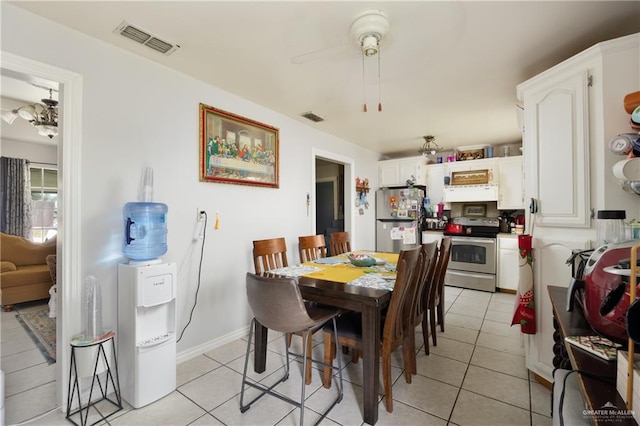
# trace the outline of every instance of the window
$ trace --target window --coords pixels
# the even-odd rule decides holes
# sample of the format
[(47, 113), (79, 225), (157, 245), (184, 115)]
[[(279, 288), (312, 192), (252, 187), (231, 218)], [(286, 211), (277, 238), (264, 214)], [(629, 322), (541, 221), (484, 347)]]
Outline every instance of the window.
[(35, 242), (43, 242), (57, 235), (57, 170), (55, 169), (31, 165), (30, 169), (31, 181), (32, 211), (32, 227), (31, 240)]

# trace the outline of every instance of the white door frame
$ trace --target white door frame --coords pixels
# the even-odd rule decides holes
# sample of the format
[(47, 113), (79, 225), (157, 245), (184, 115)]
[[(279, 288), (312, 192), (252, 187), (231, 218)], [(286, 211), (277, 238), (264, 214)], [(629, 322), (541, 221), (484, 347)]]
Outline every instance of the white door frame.
[(66, 408), (68, 385), (68, 374), (70, 362), (70, 346), (65, 342), (70, 342), (73, 332), (81, 322), (82, 287), (81, 272), (82, 268), (81, 249), (81, 156), (82, 116), (82, 75), (7, 52), (0, 52), (2, 59), (1, 67), (3, 73), (29, 76), (33, 76), (60, 83), (60, 98), (58, 148), (59, 186), (58, 191), (59, 207), (57, 244), (58, 264), (58, 297), (57, 322), (56, 401), (59, 408), (64, 412)]
[[(348, 232), (351, 236), (353, 247), (355, 237), (354, 228), (355, 222), (354, 217), (355, 213), (353, 196), (355, 192), (354, 167), (355, 161), (351, 158), (338, 154), (322, 150), (316, 148), (312, 148), (311, 165), (311, 194), (310, 198), (314, 204), (316, 201), (316, 192), (315, 188), (316, 178), (316, 159), (326, 160), (344, 165), (344, 230)], [(315, 235), (316, 223), (316, 211), (315, 205), (310, 208), (311, 218), (311, 232)]]

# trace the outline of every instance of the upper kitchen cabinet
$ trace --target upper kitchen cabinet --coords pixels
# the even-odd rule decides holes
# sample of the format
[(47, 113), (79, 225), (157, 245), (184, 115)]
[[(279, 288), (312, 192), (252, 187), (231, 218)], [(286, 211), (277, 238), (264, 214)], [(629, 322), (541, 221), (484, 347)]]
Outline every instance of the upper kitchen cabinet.
[(429, 197), (432, 204), (437, 204), (443, 200), (444, 177), (447, 175), (446, 164), (442, 163), (437, 164), (431, 164), (426, 166), (427, 172), (427, 194)]
[(607, 142), (617, 134), (629, 132), (629, 116), (623, 109), (624, 96), (640, 87), (639, 58), (640, 33), (600, 43), (517, 86), (517, 97), (524, 106), (524, 127), (523, 144), (524, 148), (525, 200), (532, 198), (537, 201), (538, 210), (535, 216), (535, 226), (550, 227), (592, 228), (591, 211), (603, 209), (625, 209), (632, 218), (640, 214), (637, 195), (625, 193), (612, 177), (612, 166), (622, 158), (609, 153)]
[(623, 190), (612, 174), (612, 166), (622, 158), (609, 152), (608, 142), (618, 134), (630, 132), (629, 117), (623, 107), (624, 96), (640, 88), (640, 33), (597, 44), (517, 86), (517, 96), (524, 109), (524, 159), (525, 205), (532, 198), (537, 200), (538, 212), (530, 216), (535, 223), (535, 227), (528, 221), (526, 231), (532, 234), (535, 253), (533, 267), (535, 306), (538, 330), (536, 334), (525, 336), (526, 368), (552, 382), (553, 360), (553, 338), (552, 309), (546, 286), (569, 286), (571, 271), (566, 262), (574, 250), (582, 250), (594, 245), (596, 238), (595, 221), (591, 220), (591, 210), (626, 210), (628, 218), (640, 217), (640, 198)]
[(592, 78), (591, 71), (583, 66), (577, 66), (551, 75), (533, 79), (518, 87), (524, 103), (524, 138), (523, 143), (528, 164), (527, 182), (529, 186), (531, 197), (537, 200), (538, 210), (535, 217), (536, 226), (557, 226), (590, 227), (589, 159), (588, 98), (587, 87)]
[(378, 161), (379, 187), (388, 187), (407, 186), (407, 181), (412, 181), (417, 185), (427, 185), (426, 168), (426, 161), (424, 157), (413, 157), (398, 159)]
[(499, 158), (499, 177), (498, 181), (499, 189), (499, 196), (497, 206), (499, 210), (519, 210), (525, 208), (524, 195), (523, 156), (515, 156), (513, 157), (507, 157)]

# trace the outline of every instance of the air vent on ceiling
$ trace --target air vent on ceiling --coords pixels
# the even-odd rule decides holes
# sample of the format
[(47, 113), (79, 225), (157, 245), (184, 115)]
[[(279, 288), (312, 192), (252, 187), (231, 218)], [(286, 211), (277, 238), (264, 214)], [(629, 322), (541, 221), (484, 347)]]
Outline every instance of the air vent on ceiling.
[(320, 122), (324, 121), (324, 118), (321, 117), (309, 111), (309, 112), (302, 113), (301, 116), (302, 116), (314, 122)]
[(136, 27), (124, 21), (113, 31), (138, 43), (142, 44), (154, 50), (164, 54), (169, 55), (181, 47), (179, 45), (165, 41), (146, 31)]

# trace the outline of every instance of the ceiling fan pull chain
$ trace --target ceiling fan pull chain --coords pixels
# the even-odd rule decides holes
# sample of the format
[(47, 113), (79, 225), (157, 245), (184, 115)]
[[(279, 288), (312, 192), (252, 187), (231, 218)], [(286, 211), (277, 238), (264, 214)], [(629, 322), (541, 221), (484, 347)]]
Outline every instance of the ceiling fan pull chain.
[(379, 49), (378, 52), (378, 96), (379, 100), (378, 105), (378, 111), (380, 112), (382, 111), (381, 96), (381, 70), (380, 72), (381, 66), (380, 68), (381, 62), (380, 58), (381, 54), (381, 49)]
[(364, 54), (362, 54), (362, 67), (363, 87), (363, 112), (367, 112), (366, 95), (366, 88), (365, 73)]

